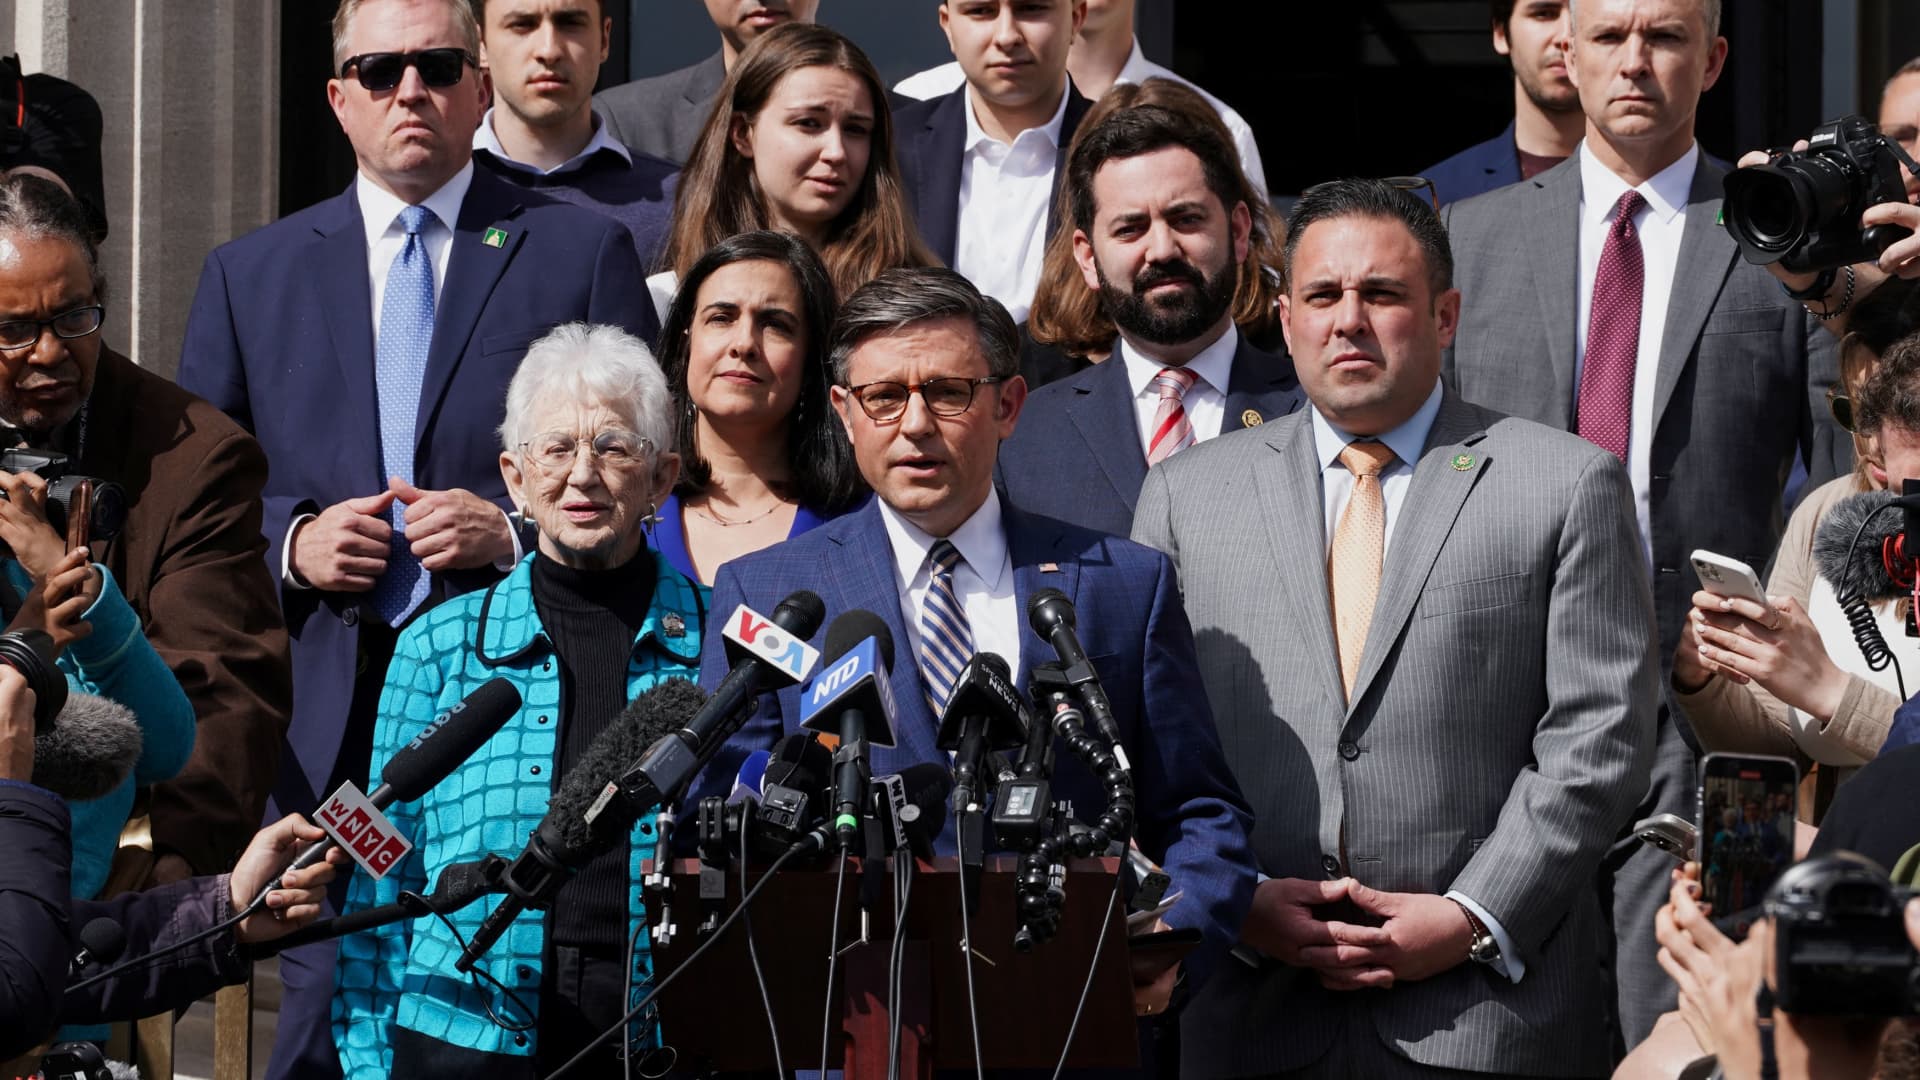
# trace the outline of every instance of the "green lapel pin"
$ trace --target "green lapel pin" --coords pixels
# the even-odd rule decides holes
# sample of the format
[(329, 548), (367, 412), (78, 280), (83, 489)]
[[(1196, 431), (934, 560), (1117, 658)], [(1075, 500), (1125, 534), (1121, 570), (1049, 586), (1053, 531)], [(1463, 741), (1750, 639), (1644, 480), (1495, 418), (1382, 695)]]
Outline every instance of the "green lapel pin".
[(487, 246), (494, 248), (504, 248), (508, 239), (508, 235), (506, 231), (497, 227), (489, 227), (484, 232), (482, 242)]
[(1474, 467), (1476, 460), (1472, 454), (1463, 452), (1454, 456), (1450, 461), (1450, 465), (1453, 470), (1461, 472), (1469, 471)]

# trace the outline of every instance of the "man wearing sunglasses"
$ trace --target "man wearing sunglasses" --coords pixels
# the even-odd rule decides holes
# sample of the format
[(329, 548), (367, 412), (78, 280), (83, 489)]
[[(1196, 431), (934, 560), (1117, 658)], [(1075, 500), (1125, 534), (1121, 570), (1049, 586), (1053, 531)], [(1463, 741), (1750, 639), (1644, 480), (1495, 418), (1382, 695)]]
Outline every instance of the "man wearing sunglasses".
[[(528, 345), (559, 323), (612, 323), (650, 340), (657, 328), (631, 237), (617, 221), (508, 184), (471, 161), (475, 132), (491, 95), (470, 0), (342, 0), (333, 23), (334, 78), (326, 86), (328, 101), (354, 149), (358, 175), (343, 194), (225, 245), (208, 256), (187, 327), (178, 378), (254, 432), (270, 460), (263, 527), (294, 648), (294, 710), (274, 798), (278, 813), (308, 811), (343, 780), (366, 783), (373, 710), (398, 628), (439, 599), (494, 581), (521, 553), (496, 459), (505, 389)], [(284, 998), (271, 1075), (338, 1076), (329, 1028), (334, 950), (318, 946), (283, 955)]]
[[(832, 402), (875, 498), (863, 509), (786, 542), (722, 566), (711, 606), (717, 620), (743, 603), (764, 612), (799, 587), (818, 592), (829, 616), (813, 643), (821, 647), (835, 616), (860, 609), (878, 615), (891, 630), (894, 747), (874, 749), (871, 770), (878, 776), (921, 761), (951, 767), (949, 754), (936, 746), (940, 717), (967, 661), (989, 652), (1004, 659), (1024, 692), (1034, 665), (1055, 660), (1054, 649), (1029, 627), (1028, 604), (1035, 593), (1050, 588), (1064, 591), (1077, 610), (1078, 635), (1113, 705), (1137, 788), (1139, 847), (1167, 870), (1183, 896), (1165, 917), (1170, 925), (1201, 930), (1205, 941), (1185, 962), (1192, 982), (1225, 957), (1254, 889), (1245, 806), (1227, 769), (1198, 676), (1195, 648), (1167, 558), (1131, 542), (1026, 512), (997, 495), (992, 480), (998, 444), (1014, 431), (1027, 391), (1018, 371), (1017, 333), (1006, 310), (952, 270), (889, 270), (846, 299), (831, 338)], [(687, 800), (725, 792), (743, 758), (799, 729), (800, 688), (769, 695), (708, 768)], [(1091, 772), (1061, 747), (1051, 790), (1091, 824), (1109, 801)], [(1143, 1015), (1163, 1016), (1176, 973), (1171, 967), (1149, 976), (1136, 972), (1136, 1009)], [(722, 649), (704, 652), (702, 682), (711, 689), (727, 672)], [(946, 827), (934, 841), (942, 853), (954, 853), (954, 830)]]

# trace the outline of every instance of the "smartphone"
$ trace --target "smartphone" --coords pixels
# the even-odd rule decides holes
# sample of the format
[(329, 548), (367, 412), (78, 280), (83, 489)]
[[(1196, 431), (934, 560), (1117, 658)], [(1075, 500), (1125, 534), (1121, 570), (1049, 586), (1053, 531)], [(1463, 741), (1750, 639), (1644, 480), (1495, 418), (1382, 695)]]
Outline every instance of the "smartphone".
[(1793, 760), (1773, 756), (1712, 753), (1701, 762), (1697, 805), (1698, 859), (1702, 867), (1702, 901), (1711, 905), (1711, 919), (1722, 932), (1738, 940), (1761, 914), (1766, 893), (1793, 861), (1798, 768)]
[(93, 480), (83, 479), (76, 485), (71, 493), (67, 510), (67, 525), (66, 548), (69, 552), (88, 547), (91, 541), (89, 527), (92, 515)]
[(1634, 825), (1634, 834), (1642, 841), (1672, 856), (1683, 863), (1693, 859), (1698, 849), (1698, 831), (1693, 824), (1675, 815), (1663, 813), (1641, 820)]
[(1705, 590), (1719, 596), (1746, 598), (1764, 606), (1767, 602), (1764, 590), (1756, 574), (1746, 563), (1705, 549), (1696, 549), (1691, 556), (1691, 561)]

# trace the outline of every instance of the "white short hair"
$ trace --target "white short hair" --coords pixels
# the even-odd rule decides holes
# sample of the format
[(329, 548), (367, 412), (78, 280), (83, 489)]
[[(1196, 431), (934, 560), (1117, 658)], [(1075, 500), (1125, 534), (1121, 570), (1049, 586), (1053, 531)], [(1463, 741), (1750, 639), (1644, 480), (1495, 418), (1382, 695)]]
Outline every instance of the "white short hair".
[[(1721, 22), (1722, 0), (1702, 0), (1702, 14), (1707, 26), (1709, 39), (1719, 35)], [(1568, 0), (1569, 27), (1577, 26), (1577, 0)]]
[(621, 416), (635, 433), (648, 440), (654, 455), (674, 449), (676, 442), (674, 410), (666, 379), (650, 349), (641, 339), (616, 326), (571, 322), (555, 328), (530, 346), (507, 390), (503, 422), (499, 429), (503, 449), (512, 450), (537, 432), (527, 430), (528, 419), (536, 403), (559, 398), (605, 405)]

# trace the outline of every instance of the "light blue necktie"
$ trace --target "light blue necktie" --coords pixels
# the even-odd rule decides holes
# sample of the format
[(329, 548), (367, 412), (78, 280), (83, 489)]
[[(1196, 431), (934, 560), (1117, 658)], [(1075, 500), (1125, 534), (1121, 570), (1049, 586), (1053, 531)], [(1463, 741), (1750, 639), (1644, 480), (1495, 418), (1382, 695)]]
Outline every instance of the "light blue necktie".
[(948, 704), (962, 670), (975, 652), (970, 627), (954, 587), (954, 568), (961, 560), (960, 554), (950, 541), (943, 539), (936, 542), (930, 551), (931, 579), (920, 622), (921, 666), (929, 705), (937, 718)]
[[(434, 327), (434, 279), (431, 259), (421, 233), (437, 217), (424, 206), (407, 206), (398, 217), (407, 237), (386, 278), (376, 345), (376, 379), (383, 474), (413, 482), (415, 425)], [(376, 610), (387, 625), (397, 627), (426, 599), (430, 579), (411, 552), (403, 530), (406, 506), (396, 500), (389, 511), (393, 532), (387, 570), (375, 583), (372, 599)]]

